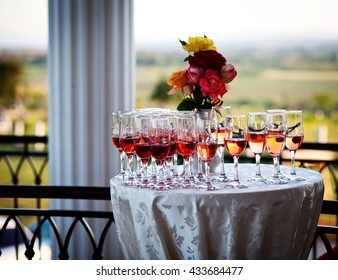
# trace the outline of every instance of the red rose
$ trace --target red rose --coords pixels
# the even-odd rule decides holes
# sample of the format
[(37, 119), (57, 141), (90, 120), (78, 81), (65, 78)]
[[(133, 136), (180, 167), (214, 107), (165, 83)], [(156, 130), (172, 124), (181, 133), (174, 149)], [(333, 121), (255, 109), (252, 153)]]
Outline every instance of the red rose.
[(192, 66), (205, 69), (212, 69), (221, 71), (222, 67), (226, 64), (226, 60), (221, 54), (216, 51), (201, 51), (194, 53), (194, 56), (189, 56), (188, 59), (189, 64)]
[(199, 84), (202, 89), (203, 93), (204, 96), (208, 96), (213, 100), (217, 99), (220, 95), (221, 98), (227, 91), (227, 88), (225, 83), (219, 72), (211, 69), (210, 69), (206, 71), (205, 76), (206, 77), (201, 78)]

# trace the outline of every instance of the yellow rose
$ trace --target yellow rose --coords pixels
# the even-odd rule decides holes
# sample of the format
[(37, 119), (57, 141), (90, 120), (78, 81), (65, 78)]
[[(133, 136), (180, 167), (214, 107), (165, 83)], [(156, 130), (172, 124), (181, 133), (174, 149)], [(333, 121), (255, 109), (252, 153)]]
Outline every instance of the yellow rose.
[(198, 36), (196, 37), (189, 37), (188, 41), (189, 42), (184, 45), (183, 44), (183, 49), (187, 51), (188, 52), (194, 52), (203, 51), (216, 50), (213, 40), (204, 37), (200, 37)]

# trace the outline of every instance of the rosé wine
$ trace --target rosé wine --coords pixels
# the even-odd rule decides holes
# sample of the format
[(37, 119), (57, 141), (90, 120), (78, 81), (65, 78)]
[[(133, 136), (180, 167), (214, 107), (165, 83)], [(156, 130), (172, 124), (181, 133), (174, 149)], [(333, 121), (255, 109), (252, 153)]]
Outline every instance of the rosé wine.
[(229, 153), (233, 156), (238, 156), (243, 152), (246, 147), (247, 143), (247, 140), (243, 138), (230, 138), (232, 139), (227, 139), (225, 142), (225, 146)]
[(184, 156), (188, 156), (192, 155), (196, 148), (196, 142), (192, 142), (182, 141), (178, 140), (177, 142), (176, 140), (176, 145), (178, 153), (184, 157)]
[(248, 144), (251, 150), (254, 154), (262, 154), (264, 151), (266, 147), (266, 134), (264, 133), (248, 132)]
[(294, 151), (297, 150), (302, 144), (304, 136), (302, 135), (292, 135), (288, 136), (287, 134), (285, 142), (286, 149)]
[(277, 136), (271, 135), (273, 136), (269, 135), (267, 137), (267, 148), (269, 152), (272, 156), (276, 156), (280, 155), (284, 147), (285, 141), (285, 136), (283, 135), (275, 135)]
[(217, 151), (217, 143), (215, 142), (205, 143), (201, 142), (203, 143), (198, 143), (197, 148), (200, 156), (203, 161), (210, 162), (213, 158), (215, 155)]

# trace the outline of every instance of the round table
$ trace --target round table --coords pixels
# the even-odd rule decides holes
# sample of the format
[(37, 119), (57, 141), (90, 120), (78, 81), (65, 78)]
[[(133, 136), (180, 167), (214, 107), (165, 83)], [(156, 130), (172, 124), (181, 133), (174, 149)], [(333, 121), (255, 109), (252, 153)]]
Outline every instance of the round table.
[[(316, 228), (322, 204), (324, 189), (322, 175), (318, 172), (303, 168), (296, 168), (297, 174), (305, 178), (305, 181), (291, 181), (287, 184), (279, 185), (269, 185), (262, 183), (250, 183), (247, 189), (231, 189), (227, 188), (215, 191), (206, 191), (195, 189), (178, 189), (163, 191), (157, 191), (132, 187), (125, 187), (122, 181), (110, 179), (112, 205), (117, 231), (123, 254), (126, 259), (225, 259), (293, 259), (307, 259)], [(239, 164), (240, 180), (244, 182), (255, 173), (255, 164)], [(273, 173), (273, 165), (261, 165), (262, 175), (267, 176)], [(230, 179), (233, 175), (233, 164), (225, 164), (226, 174)], [(290, 166), (281, 166), (281, 173), (286, 174), (290, 171)]]

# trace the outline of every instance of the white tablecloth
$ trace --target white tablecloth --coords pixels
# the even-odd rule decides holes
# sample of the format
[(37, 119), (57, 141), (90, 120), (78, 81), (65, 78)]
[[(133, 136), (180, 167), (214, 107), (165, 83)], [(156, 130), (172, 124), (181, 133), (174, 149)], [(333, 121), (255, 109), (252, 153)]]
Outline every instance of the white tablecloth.
[[(297, 174), (306, 178), (306, 181), (293, 182), (283, 185), (267, 185), (263, 183), (250, 183), (247, 189), (226, 189), (208, 192), (194, 189), (185, 190), (181, 189), (161, 191), (124, 187), (121, 182), (110, 179), (112, 203), (118, 235), (125, 259), (262, 259), (306, 259), (308, 255), (318, 220), (322, 203), (324, 189), (322, 175), (312, 170), (297, 168)], [(245, 182), (247, 178), (255, 174), (255, 164), (239, 164), (240, 180)], [(273, 169), (272, 165), (262, 165), (262, 176), (267, 176), (271, 174)], [(226, 174), (232, 179), (233, 169), (231, 164), (226, 164)], [(281, 171), (286, 175), (290, 167), (281, 165)]]

